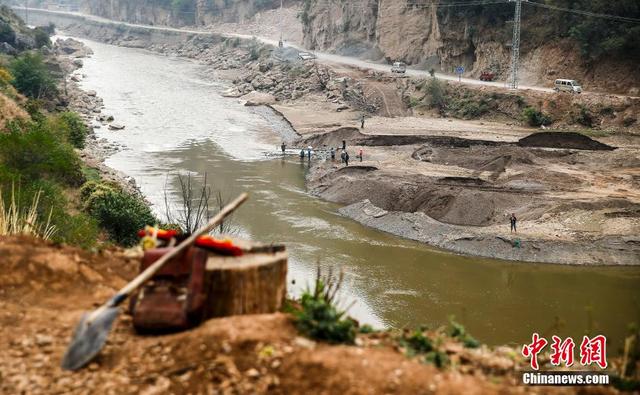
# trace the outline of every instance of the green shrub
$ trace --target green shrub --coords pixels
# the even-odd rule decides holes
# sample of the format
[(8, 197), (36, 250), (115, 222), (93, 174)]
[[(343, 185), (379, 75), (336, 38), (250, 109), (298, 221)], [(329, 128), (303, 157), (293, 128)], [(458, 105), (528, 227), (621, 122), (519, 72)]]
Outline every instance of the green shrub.
[(480, 346), (480, 343), (472, 336), (466, 332), (466, 328), (462, 325), (454, 321), (452, 316), (450, 319), (450, 324), (451, 328), (450, 332), (450, 336), (457, 339), (461, 341), (465, 347), (472, 348), (476, 348)]
[(12, 61), (10, 64), (10, 71), (14, 78), (13, 83), (17, 90), (28, 97), (41, 99), (42, 98), (52, 98), (57, 92), (55, 82), (52, 75), (45, 65), (42, 55), (35, 53), (26, 52)]
[(137, 242), (137, 231), (148, 225), (153, 225), (158, 222), (145, 202), (137, 197), (131, 195), (124, 191), (115, 189), (109, 186), (105, 187), (101, 184), (96, 187), (94, 191), (86, 200), (86, 204), (85, 208), (89, 214), (97, 220), (99, 224), (108, 234), (110, 239), (115, 242), (125, 246), (131, 246)]
[(409, 99), (409, 107), (413, 108), (418, 106), (422, 104), (420, 99), (412, 96), (410, 96)]
[(576, 122), (584, 126), (591, 127), (593, 123), (593, 117), (592, 115), (586, 107), (581, 107), (576, 117), (575, 118)]
[(438, 344), (424, 333), (423, 329), (412, 331), (408, 336), (406, 332), (399, 340), (400, 345), (405, 349), (408, 356), (412, 357), (420, 355), (424, 355), (424, 362), (433, 364), (440, 368), (442, 368), (448, 365), (450, 361), (445, 352), (441, 350)]
[(46, 123), (12, 123), (6, 133), (0, 133), (0, 160), (7, 168), (15, 171), (27, 180), (36, 180), (42, 178), (54, 180), (72, 186), (81, 185), (83, 178), (80, 168), (80, 160), (72, 146), (51, 131)]
[(375, 333), (376, 331), (372, 326), (368, 324), (363, 324), (365, 325), (360, 326), (359, 331), (360, 333), (364, 334)]
[(315, 284), (314, 290), (307, 289), (303, 294), (300, 303), (300, 308), (293, 312), (295, 324), (299, 331), (308, 336), (314, 339), (326, 341), (333, 343), (341, 343), (350, 344), (354, 343), (356, 334), (356, 323), (349, 317), (343, 318), (347, 312), (338, 310), (334, 303), (335, 296), (342, 280), (342, 276), (336, 282), (330, 275), (324, 279), (321, 276), (319, 268)]
[(475, 99), (471, 97), (455, 100), (450, 100), (449, 109), (455, 116), (465, 119), (474, 119), (478, 118), (487, 113), (490, 109), (489, 105), (486, 100), (482, 99)]
[(58, 231), (54, 237), (54, 241), (61, 242), (85, 248), (90, 248), (96, 245), (100, 235), (100, 231), (97, 220), (85, 213), (80, 213), (73, 215), (68, 215), (68, 208), (65, 213), (55, 218), (54, 223)]
[(604, 116), (613, 117), (615, 113), (615, 111), (613, 107), (609, 106), (605, 106), (600, 109), (599, 113)]
[(441, 82), (435, 78), (431, 78), (426, 87), (429, 98), (429, 103), (432, 108), (438, 108), (441, 112), (445, 110), (447, 103), (445, 85)]
[(84, 148), (88, 131), (86, 126), (78, 114), (71, 112), (63, 112), (52, 118), (52, 123), (59, 133), (63, 135), (67, 141), (75, 147), (80, 149)]
[(547, 115), (539, 111), (532, 107), (528, 107), (523, 110), (523, 116), (528, 125), (536, 127), (543, 125), (547, 125), (551, 123), (551, 118)]
[(40, 27), (36, 27), (33, 31), (35, 43), (36, 43), (36, 48), (40, 48), (44, 46), (49, 47), (51, 46), (50, 34), (42, 28)]
[(260, 56), (260, 48), (257, 46), (253, 46), (250, 48), (249, 55), (249, 59), (252, 61), (258, 60)]
[(401, 338), (400, 343), (407, 348), (407, 353), (412, 356), (414, 355), (427, 353), (434, 350), (433, 341), (428, 337), (421, 330), (417, 330), (412, 332), (410, 336)]

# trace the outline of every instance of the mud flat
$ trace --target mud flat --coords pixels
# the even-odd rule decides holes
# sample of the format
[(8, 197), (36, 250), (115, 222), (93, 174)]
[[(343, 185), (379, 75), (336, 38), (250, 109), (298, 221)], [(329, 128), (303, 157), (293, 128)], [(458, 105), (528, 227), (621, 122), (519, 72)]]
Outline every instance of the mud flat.
[[(318, 163), (307, 176), (310, 191), (319, 197), (345, 205), (339, 213), (370, 227), (461, 254), (518, 261), (587, 265), (640, 265), (638, 166), (640, 162), (634, 149), (614, 147), (574, 133), (535, 133), (512, 142), (501, 142), (432, 135), (367, 135), (353, 128), (341, 128), (332, 132), (306, 137), (300, 143), (339, 147), (342, 140), (349, 141), (350, 166), (346, 167), (338, 161)], [(508, 216), (513, 212), (519, 218), (518, 233), (510, 233)], [(361, 148), (366, 158), (361, 162), (355, 157)]]

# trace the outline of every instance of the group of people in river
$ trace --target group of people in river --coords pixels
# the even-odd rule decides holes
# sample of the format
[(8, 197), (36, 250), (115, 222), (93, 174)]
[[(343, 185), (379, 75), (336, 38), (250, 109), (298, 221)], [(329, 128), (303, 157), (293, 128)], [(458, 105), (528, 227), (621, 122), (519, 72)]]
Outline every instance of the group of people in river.
[[(346, 140), (342, 140), (342, 148), (338, 148), (330, 147), (329, 152), (330, 158), (333, 163), (336, 158), (336, 153), (339, 149), (341, 152), (340, 157), (342, 162), (345, 166), (349, 165), (350, 156), (347, 150), (346, 144)], [(313, 148), (311, 145), (306, 148), (301, 148), (299, 155), (302, 161), (306, 156), (310, 162), (311, 161)], [(365, 115), (363, 114), (359, 117), (360, 123), (360, 128), (364, 130), (365, 124)], [(282, 141), (281, 147), (282, 155), (286, 155), (286, 143)], [(363, 150), (364, 149), (360, 148), (357, 157), (362, 163), (363, 159)], [(328, 150), (325, 144), (323, 148), (324, 153)]]
[[(346, 144), (346, 140), (342, 140), (342, 148), (338, 147), (337, 148), (331, 147), (328, 150), (325, 144), (320, 152), (329, 152), (329, 156), (332, 162), (336, 161), (336, 155), (337, 151), (340, 151), (340, 155), (341, 161), (345, 166), (349, 165), (350, 156), (347, 150)], [(301, 160), (304, 160), (306, 156), (310, 162), (314, 151), (313, 146), (309, 146), (306, 148), (301, 148), (299, 155)], [(364, 153), (362, 148), (360, 148), (356, 157), (362, 162)], [(281, 145), (281, 150), (283, 155), (285, 155), (287, 147), (285, 141)]]

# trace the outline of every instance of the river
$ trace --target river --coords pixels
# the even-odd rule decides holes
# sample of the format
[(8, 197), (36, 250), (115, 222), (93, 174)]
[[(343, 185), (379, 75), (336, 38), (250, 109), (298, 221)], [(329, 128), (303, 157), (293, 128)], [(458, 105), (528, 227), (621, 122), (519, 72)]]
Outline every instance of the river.
[(342, 306), (353, 305), (348, 312), (360, 321), (380, 327), (401, 327), (425, 324), (430, 327), (446, 324), (451, 315), (465, 325), (471, 334), (487, 344), (525, 343), (535, 332), (580, 338), (586, 331), (605, 334), (610, 340), (610, 351), (617, 352), (629, 322), (640, 322), (640, 267), (574, 267), (506, 262), (453, 255), (366, 228), (337, 214), (337, 206), (317, 199), (306, 192), (304, 182), (307, 165), (294, 157), (269, 159), (264, 156), (265, 151), (275, 151), (287, 126), (267, 111), (243, 107), (238, 100), (220, 97), (227, 86), (217, 78), (214, 70), (184, 59), (164, 57), (146, 51), (117, 47), (84, 40), (96, 53), (84, 62), (83, 88), (95, 90), (104, 99), (105, 113), (114, 115), (117, 122), (127, 126), (123, 131), (96, 130), (97, 136), (126, 147), (107, 159), (108, 165), (133, 177), (159, 214), (164, 211), (164, 190), (173, 200), (177, 193), (177, 174), (191, 173), (198, 177), (206, 173), (211, 183), (230, 197), (247, 190), (252, 197), (232, 220), (239, 234), (260, 241), (286, 243), (290, 254), (289, 269), (290, 293), (296, 295), (313, 280), (318, 264), (335, 272), (344, 270), (346, 277), (340, 296)]

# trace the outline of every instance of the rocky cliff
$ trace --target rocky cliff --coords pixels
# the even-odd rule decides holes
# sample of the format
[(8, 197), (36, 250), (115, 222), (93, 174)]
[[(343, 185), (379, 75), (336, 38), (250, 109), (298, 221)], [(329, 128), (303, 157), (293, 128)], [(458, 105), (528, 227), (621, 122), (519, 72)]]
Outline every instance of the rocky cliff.
[[(501, 78), (507, 77), (510, 62), (513, 10), (513, 4), (490, 4), (473, 7), (446, 7), (444, 1), (437, 1), (430, 4), (413, 0), (400, 1), (394, 0), (304, 0), (301, 15), (304, 32), (304, 44), (311, 49), (333, 51), (347, 55), (359, 55), (377, 60), (397, 61), (450, 73), (458, 66), (465, 66), (465, 76), (477, 77), (485, 70), (491, 70)], [(523, 21), (521, 51), (521, 84), (551, 85), (556, 78), (579, 79), (587, 89), (605, 89), (618, 92), (636, 94), (640, 84), (637, 61), (627, 56), (602, 56), (596, 59), (586, 57), (581, 54), (582, 45), (568, 35), (570, 19), (526, 6), (523, 11)]]
[[(414, 0), (287, 0), (282, 3), (292, 10), (300, 10), (298, 19), (304, 33), (304, 44), (308, 49), (332, 51), (342, 54), (389, 62), (400, 61), (422, 68), (452, 73), (456, 66), (465, 66), (465, 76), (477, 78), (484, 70), (491, 70), (501, 79), (505, 79), (509, 71), (512, 31), (513, 3), (494, 3), (470, 7), (450, 7), (445, 0), (438, 0), (431, 3)], [(637, 95), (640, 88), (640, 48), (635, 48), (633, 31), (614, 24), (591, 26), (589, 20), (578, 19), (528, 6), (523, 6), (523, 16), (520, 73), (520, 84), (551, 86), (556, 78), (578, 79), (586, 90), (602, 90)], [(179, 1), (157, 0), (83, 0), (83, 11), (96, 15), (124, 21), (175, 26), (197, 25), (204, 26), (230, 22), (243, 24), (262, 11), (280, 8), (280, 0), (183, 0)], [(618, 47), (616, 51), (595, 57), (593, 47), (589, 57), (584, 52), (600, 35), (600, 47)], [(584, 32), (581, 42), (575, 38), (574, 27)], [(576, 7), (590, 7), (591, 3), (578, 0)], [(628, 30), (631, 38), (621, 36)], [(252, 22), (261, 24), (269, 23), (261, 20)], [(614, 36), (614, 41), (603, 41)], [(624, 3), (632, 0), (620, 0)]]
[[(137, 0), (133, 1), (125, 0), (82, 0), (82, 11), (100, 16), (123, 21), (174, 26), (199, 25), (205, 25), (218, 22), (243, 22), (261, 11), (280, 7), (280, 0), (196, 0), (174, 1), (150, 0)], [(285, 6), (299, 1), (290, 0), (284, 2)]]

